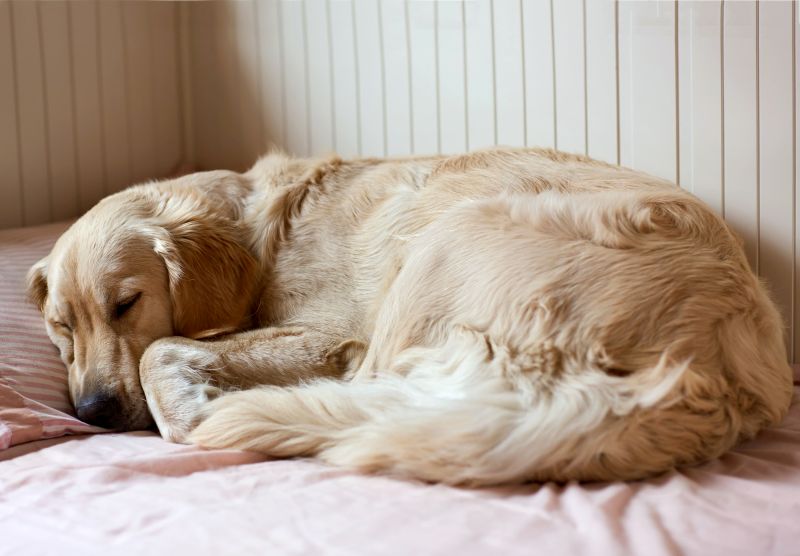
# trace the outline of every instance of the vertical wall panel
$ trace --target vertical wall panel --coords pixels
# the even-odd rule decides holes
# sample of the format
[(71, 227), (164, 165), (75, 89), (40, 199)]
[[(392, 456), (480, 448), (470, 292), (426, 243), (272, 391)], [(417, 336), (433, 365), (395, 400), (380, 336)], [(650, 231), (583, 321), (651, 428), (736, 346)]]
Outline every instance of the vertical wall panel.
[(719, 214), (723, 214), (722, 153), (722, 95), (721, 36), (721, 1), (681, 3), (679, 9), (680, 156), (681, 185), (705, 201)]
[(797, 218), (800, 201), (797, 194), (798, 183), (800, 183), (800, 168), (798, 168), (798, 154), (800, 154), (800, 129), (797, 110), (800, 93), (797, 86), (798, 66), (800, 62), (800, 41), (798, 41), (798, 31), (800, 31), (800, 15), (796, 2), (793, 7), (793, 27), (792, 31), (793, 51), (793, 73), (792, 78), (793, 90), (794, 134), (793, 165), (793, 182), (792, 193), (794, 198), (793, 207), (793, 233), (792, 256), (792, 294), (790, 314), (786, 317), (791, 326), (789, 341), (790, 361), (795, 362), (800, 358), (800, 326), (798, 322), (800, 315), (800, 273), (797, 268), (800, 261), (798, 253), (800, 234)]
[[(180, 163), (183, 150), (181, 143), (180, 98), (179, 84), (180, 74), (180, 66), (178, 62), (177, 33), (178, 25), (178, 5), (167, 2), (153, 2), (148, 5), (149, 9), (149, 24), (152, 30), (152, 74), (151, 81), (154, 91), (157, 144), (155, 175), (160, 176), (172, 174)], [(255, 45), (253, 44), (252, 54), (255, 55)]]
[(0, 1), (0, 77), (0, 137), (0, 175), (4, 176), (0, 189), (0, 226), (9, 227), (21, 226), (23, 222), (22, 194), (19, 161), (18, 130), (16, 94), (16, 74), (14, 66), (13, 30), (10, 1)]
[(757, 111), (756, 2), (724, 2), (724, 108), (725, 216), (739, 234), (743, 237), (749, 261), (754, 270), (758, 268), (758, 142)]
[(329, 1), (331, 19), (332, 47), (334, 66), (334, 123), (336, 132), (335, 143), (338, 152), (345, 157), (359, 156), (361, 151), (359, 96), (359, 76), (353, 23), (354, 19), (352, 1)]
[[(62, 2), (28, 1), (10, 2), (2, 0), (0, 4), (0, 174), (0, 227), (38, 223), (74, 217), (104, 196), (140, 179), (160, 177), (174, 169), (182, 156), (181, 145), (182, 104), (178, 99), (177, 4), (142, 2)], [(136, 177), (131, 168), (131, 154), (138, 155), (139, 173)]]
[(587, 134), (586, 139), (588, 155), (598, 159), (613, 163), (618, 163), (617, 140), (617, 98), (616, 21), (615, 4), (614, 0), (584, 0), (586, 33), (586, 70)]
[(332, 47), (334, 66), (334, 122), (336, 133), (336, 149), (344, 157), (359, 156), (361, 151), (359, 97), (359, 79), (353, 23), (354, 22), (352, 1), (336, 1), (330, 0), (329, 5), (331, 17)]
[(182, 2), (177, 5), (178, 15), (176, 45), (176, 52), (179, 68), (179, 78), (178, 82), (180, 103), (179, 110), (180, 133), (182, 150), (182, 169), (189, 169), (196, 159), (196, 148), (194, 110), (193, 69), (191, 4)]
[[(278, 0), (262, 0), (255, 3), (260, 66), (259, 70), (261, 82), (261, 99), (260, 112), (263, 136), (261, 142), (263, 152), (283, 145), (285, 138), (285, 131), (283, 127), (283, 93), (282, 44)], [(329, 59), (334, 59), (332, 53)]]
[(310, 98), (309, 103), (311, 128), (310, 133), (310, 150), (312, 154), (322, 154), (331, 152), (335, 150), (334, 143), (332, 81), (330, 57), (329, 16), (327, 2), (323, 0), (307, 0), (306, 14), (307, 28), (308, 61), (309, 67), (308, 73)]
[(213, 2), (200, 2), (191, 4), (189, 13), (190, 19), (191, 81), (190, 85), (193, 95), (193, 119), (196, 136), (195, 147), (195, 154), (198, 167), (203, 169), (224, 167), (220, 156), (221, 150), (218, 146), (221, 134), (220, 128), (221, 112), (219, 105), (219, 90), (221, 86), (216, 69), (220, 66), (215, 46), (216, 25)]
[(362, 143), (362, 155), (367, 156), (385, 156), (386, 149), (383, 73), (380, 3), (376, 1), (354, 1), (355, 25), (359, 75), (360, 120)]
[(247, 65), (253, 68), (252, 60), (253, 56), (251, 40), (250, 55), (243, 51), (241, 45), (254, 37), (254, 18), (250, 18), (245, 25), (246, 16), (241, 18), (239, 14), (252, 6), (244, 2), (214, 2), (212, 5), (211, 24), (214, 28), (209, 41), (213, 46), (213, 56), (219, 62), (210, 78), (218, 82), (214, 89), (214, 103), (210, 109), (215, 111), (217, 120), (216, 125), (218, 135), (215, 139), (220, 162), (215, 167), (236, 170), (243, 170), (251, 164), (258, 151), (257, 145), (260, 140), (260, 119), (252, 117), (258, 103), (252, 90), (257, 80), (251, 78), (242, 82), (243, 67)]
[(383, 64), (385, 75), (385, 100), (387, 135), (387, 155), (406, 155), (413, 152), (412, 139), (412, 119), (410, 57), (410, 51), (407, 39), (409, 31), (409, 25), (405, 3), (395, 0), (380, 0), (382, 16), (381, 24), (383, 36)]
[(11, 3), (12, 23), (15, 28), (14, 41), (17, 87), (17, 105), (19, 121), (19, 137), (21, 157), (21, 172), (24, 191), (24, 223), (28, 225), (49, 222), (52, 214), (50, 194), (48, 146), (47, 140), (46, 85), (44, 81), (42, 42), (37, 3), (16, 1)]
[(231, 95), (236, 97), (237, 109), (235, 116), (240, 124), (235, 128), (240, 146), (233, 169), (242, 170), (250, 168), (262, 153), (261, 144), (263, 133), (261, 119), (253, 116), (258, 114), (261, 103), (261, 80), (259, 76), (260, 66), (259, 57), (255, 0), (227, 3), (232, 25), (230, 29), (231, 37), (230, 45), (232, 57), (231, 68), (232, 72)]
[(305, 156), (309, 151), (307, 100), (307, 76), (305, 44), (304, 13), (304, 6), (302, 2), (281, 2), (281, 14), (282, 36), (284, 40), (284, 86), (286, 134), (286, 142), (285, 147), (289, 152), (299, 156)]
[(438, 102), (439, 94), (436, 48), (437, 39), (436, 10), (434, 2), (410, 2), (408, 6), (409, 16), (409, 36), (411, 56), (413, 115), (414, 145), (416, 153), (425, 154), (437, 153), (440, 149), (440, 140)]
[(675, 61), (675, 2), (658, 0), (651, 2), (619, 2), (620, 92), (620, 143), (622, 164), (646, 171), (676, 182), (678, 162), (676, 144), (677, 115)]
[[(97, 6), (95, 2), (68, 3), (70, 15), (70, 33), (72, 41), (73, 93), (75, 104), (76, 145), (78, 158), (79, 209), (83, 211), (88, 209), (103, 197), (105, 193), (104, 183), (105, 179), (103, 166), (105, 158), (102, 116), (103, 112), (100, 93), (100, 80), (98, 58), (98, 37)], [(150, 146), (153, 137), (148, 136), (146, 140)]]
[(791, 339), (791, 361), (796, 362), (800, 359), (800, 324), (798, 320), (800, 316), (800, 273), (798, 267), (800, 260), (798, 253), (800, 246), (800, 227), (797, 220), (800, 199), (797, 193), (798, 184), (800, 184), (800, 168), (798, 164), (798, 158), (800, 158), (800, 126), (798, 126), (798, 115), (797, 110), (800, 99), (800, 91), (797, 85), (798, 72), (800, 61), (800, 15), (797, 4), (795, 4), (793, 18), (794, 66), (793, 70), (794, 104), (794, 177), (793, 191), (794, 199), (794, 207), (793, 218), (794, 228), (793, 259), (793, 304), (791, 308), (792, 313), (788, 319), (791, 323), (793, 333)]
[[(149, 14), (149, 23), (152, 39), (151, 59), (152, 76), (150, 80), (154, 99), (154, 108), (156, 140), (155, 164), (154, 175), (159, 176), (172, 174), (180, 163), (182, 152), (180, 129), (179, 66), (177, 62), (176, 33), (178, 22), (176, 5), (168, 2), (152, 2), (148, 4)], [(247, 138), (246, 143), (251, 154), (258, 147), (259, 133)], [(252, 89), (252, 76), (256, 75), (252, 70), (247, 72), (248, 79), (240, 84), (243, 91)], [(242, 49), (251, 58), (256, 57), (255, 42)], [(249, 103), (242, 103), (243, 107), (249, 109), (251, 114), (255, 113), (255, 98)], [(249, 12), (247, 21), (252, 29), (253, 17)], [(243, 28), (239, 36), (246, 37), (251, 35), (246, 35)], [(250, 6), (252, 13), (252, 7), (248, 4), (237, 4), (237, 6)], [(255, 118), (249, 117), (247, 122), (254, 122)]]
[(152, 30), (149, 25), (148, 8), (147, 3), (127, 1), (123, 6), (123, 29), (125, 40), (125, 60), (128, 78), (128, 112), (131, 141), (132, 178), (134, 182), (140, 182), (155, 175), (156, 167), (157, 135), (154, 108), (153, 90), (149, 76), (152, 68)]
[(437, 63), (439, 86), (438, 110), (440, 115), (440, 150), (444, 153), (459, 153), (467, 150), (466, 133), (466, 118), (464, 42), (463, 0), (438, 4), (437, 25), (438, 40), (437, 49)]
[(558, 101), (556, 113), (558, 148), (565, 151), (583, 154), (586, 152), (586, 117), (584, 39), (584, 0), (561, 0), (553, 3), (553, 23), (555, 62), (555, 88)]
[(128, 99), (129, 89), (127, 83), (122, 4), (117, 2), (104, 2), (99, 4), (98, 12), (101, 50), (100, 55), (101, 95), (104, 109), (103, 122), (103, 135), (108, 139), (105, 144), (105, 173), (107, 190), (115, 191), (132, 184), (131, 150), (128, 109)]
[(76, 214), (78, 210), (77, 201), (77, 179), (76, 154), (74, 141), (75, 125), (73, 114), (73, 100), (71, 86), (71, 52), (68, 29), (68, 19), (67, 4), (60, 2), (46, 2), (39, 5), (39, 9), (43, 55), (43, 68), (48, 93), (46, 97), (47, 131), (50, 178), (50, 197), (53, 220), (62, 220)]
[(464, 2), (465, 34), (465, 49), (467, 92), (467, 148), (471, 150), (496, 144), (494, 83), (492, 9), (490, 0), (473, 0)]
[(793, 266), (794, 210), (792, 199), (794, 184), (793, 149), (794, 133), (792, 116), (793, 112), (793, 36), (792, 3), (762, 2), (758, 4), (759, 12), (759, 101), (760, 129), (759, 133), (760, 149), (760, 228), (759, 247), (760, 273), (768, 280), (774, 298), (777, 302), (785, 319), (791, 318), (793, 289), (791, 270)]
[(522, 47), (523, 41), (522, 35), (520, 3), (495, 0), (493, 4), (494, 31), (495, 95), (495, 108), (497, 131), (497, 143), (503, 145), (525, 145), (526, 107), (526, 100), (524, 96), (524, 84)]
[[(245, 170), (262, 151), (263, 135), (260, 114), (261, 103), (259, 89), (256, 27), (258, 23), (255, 6), (248, 2), (202, 2), (191, 5), (189, 49), (190, 82), (183, 85), (190, 88), (192, 98), (191, 107), (181, 107), (182, 112), (192, 109), (191, 122), (196, 134), (193, 147), (200, 169), (220, 168)], [(166, 99), (157, 96), (153, 101), (160, 103)], [(153, 72), (159, 71), (157, 66), (153, 66)]]
[(553, 34), (550, 0), (523, 0), (522, 5), (523, 27), (525, 31), (523, 52), (525, 63), (524, 74), (525, 78), (526, 132), (525, 144), (531, 146), (556, 146), (554, 77)]

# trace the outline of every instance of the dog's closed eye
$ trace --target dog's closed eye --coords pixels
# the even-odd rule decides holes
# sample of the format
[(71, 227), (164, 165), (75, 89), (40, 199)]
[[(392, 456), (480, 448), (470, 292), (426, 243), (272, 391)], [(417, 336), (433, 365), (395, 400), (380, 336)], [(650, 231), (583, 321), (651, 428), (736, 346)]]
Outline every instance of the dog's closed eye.
[(68, 332), (72, 332), (72, 328), (67, 324), (63, 322), (59, 321), (54, 321), (51, 323), (55, 328), (59, 328), (64, 330)]
[(117, 304), (114, 309), (114, 315), (116, 319), (120, 319), (134, 306), (141, 296), (141, 291), (135, 294), (126, 298), (122, 301)]

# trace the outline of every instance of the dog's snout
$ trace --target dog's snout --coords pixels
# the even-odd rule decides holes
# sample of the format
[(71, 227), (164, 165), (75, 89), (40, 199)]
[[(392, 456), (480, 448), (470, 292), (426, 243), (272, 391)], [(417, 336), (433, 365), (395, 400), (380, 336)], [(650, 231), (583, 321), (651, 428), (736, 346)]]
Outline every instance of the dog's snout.
[(87, 423), (104, 428), (115, 429), (121, 428), (124, 421), (121, 410), (122, 409), (120, 401), (115, 395), (101, 392), (89, 395), (79, 400), (76, 406), (76, 412), (79, 419)]

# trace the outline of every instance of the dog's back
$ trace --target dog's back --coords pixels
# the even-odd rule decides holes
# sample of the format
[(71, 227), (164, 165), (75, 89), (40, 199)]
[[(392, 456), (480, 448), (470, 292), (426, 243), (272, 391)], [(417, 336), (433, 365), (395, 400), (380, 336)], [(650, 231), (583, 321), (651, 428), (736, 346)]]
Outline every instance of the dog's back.
[[(277, 283), (270, 296), (279, 300), (282, 287), (327, 292), (305, 308), (293, 304), (289, 313), (297, 323), (322, 318), (323, 325), (350, 325), (370, 346), (351, 383), (324, 381), (292, 388), (257, 390), (224, 396), (211, 405), (211, 416), (192, 436), (200, 444), (255, 449), (282, 456), (316, 454), (330, 462), (374, 470), (386, 470), (442, 482), (481, 484), (536, 479), (632, 479), (717, 456), (739, 440), (782, 418), (791, 399), (791, 380), (779, 314), (748, 266), (739, 242), (722, 221), (695, 198), (672, 185), (643, 174), (552, 151), (492, 151), (452, 158), (337, 164), (309, 180), (302, 209), (290, 210), (292, 231), (275, 257)], [(326, 238), (336, 246), (324, 248)]]

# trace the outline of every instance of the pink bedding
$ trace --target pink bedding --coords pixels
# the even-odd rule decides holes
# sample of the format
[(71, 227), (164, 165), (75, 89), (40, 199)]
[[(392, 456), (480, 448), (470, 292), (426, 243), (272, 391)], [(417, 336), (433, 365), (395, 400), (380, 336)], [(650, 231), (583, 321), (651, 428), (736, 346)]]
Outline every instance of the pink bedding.
[(228, 451), (208, 451), (167, 443), (148, 433), (108, 434), (57, 439), (17, 446), (0, 455), (0, 533), (0, 551), (9, 554), (193, 554), (424, 554), (451, 555), (488, 554), (743, 554), (800, 554), (800, 404), (795, 402), (787, 421), (715, 462), (645, 482), (556, 486), (552, 484), (502, 489), (466, 490), (357, 474), (308, 461), (267, 461), (257, 455)]
[[(256, 455), (239, 452), (208, 451), (167, 443), (153, 434), (137, 433), (68, 437), (16, 445), (0, 453), (0, 554), (193, 554), (429, 554), (446, 555), (493, 554), (743, 554), (800, 554), (800, 405), (795, 404), (787, 421), (718, 461), (648, 482), (558, 486), (550, 484), (509, 489), (466, 490), (356, 474), (307, 461), (268, 461)], [(29, 265), (45, 253), (66, 224), (0, 232), (0, 448), (35, 438), (95, 430), (70, 417), (64, 370), (46, 336), (37, 310), (22, 300), (22, 278)]]

